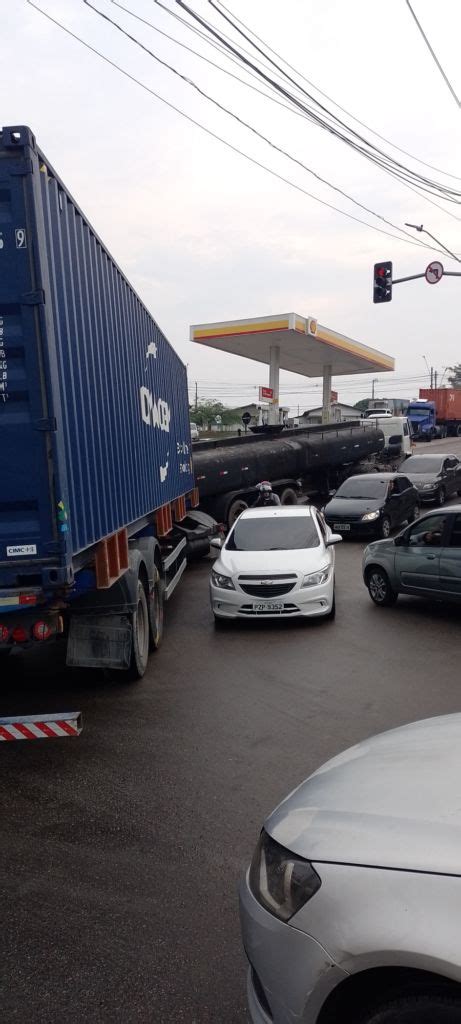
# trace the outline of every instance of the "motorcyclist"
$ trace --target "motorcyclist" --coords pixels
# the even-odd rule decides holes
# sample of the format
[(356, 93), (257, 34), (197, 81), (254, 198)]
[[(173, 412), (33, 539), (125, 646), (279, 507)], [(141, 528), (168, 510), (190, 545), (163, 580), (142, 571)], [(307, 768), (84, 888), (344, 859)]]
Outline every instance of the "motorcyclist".
[(258, 496), (252, 507), (265, 507), (279, 505), (281, 504), (279, 496), (273, 492), (272, 487), (269, 481), (264, 480), (257, 485)]

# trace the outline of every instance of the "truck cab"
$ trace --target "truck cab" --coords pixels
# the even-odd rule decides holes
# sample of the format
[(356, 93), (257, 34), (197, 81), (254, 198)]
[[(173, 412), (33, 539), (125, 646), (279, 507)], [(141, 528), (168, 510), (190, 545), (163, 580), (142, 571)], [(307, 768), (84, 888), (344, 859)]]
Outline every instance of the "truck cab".
[(436, 422), (437, 421), (435, 402), (424, 400), (414, 400), (408, 407), (406, 413), (407, 417), (411, 424), (412, 436), (417, 440), (431, 441), (438, 433)]

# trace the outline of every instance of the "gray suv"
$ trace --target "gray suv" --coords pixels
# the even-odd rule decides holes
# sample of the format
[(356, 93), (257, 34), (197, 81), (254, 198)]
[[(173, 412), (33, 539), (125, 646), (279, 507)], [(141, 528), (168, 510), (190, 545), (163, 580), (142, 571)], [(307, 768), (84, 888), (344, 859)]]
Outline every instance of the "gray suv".
[(461, 505), (455, 505), (436, 512), (426, 514), (394, 538), (370, 543), (363, 553), (363, 577), (371, 598), (379, 606), (393, 605), (400, 593), (409, 595), (456, 601), (461, 601)]

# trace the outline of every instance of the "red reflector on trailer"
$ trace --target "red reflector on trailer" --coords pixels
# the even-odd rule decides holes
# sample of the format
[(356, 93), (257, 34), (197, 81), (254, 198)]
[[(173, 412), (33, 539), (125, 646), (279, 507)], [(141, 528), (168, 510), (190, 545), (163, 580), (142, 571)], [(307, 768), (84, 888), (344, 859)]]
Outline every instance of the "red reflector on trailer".
[(17, 643), (25, 642), (28, 638), (28, 634), (23, 627), (16, 627), (12, 633), (12, 639)]
[(37, 594), (20, 594), (19, 597), (19, 605), (37, 605)]
[(43, 621), (39, 621), (34, 624), (32, 632), (35, 639), (40, 641), (41, 640), (47, 640), (51, 636), (52, 632), (51, 628), (47, 622)]
[(8, 640), (9, 634), (9, 628), (3, 625), (0, 625), (0, 642), (5, 642)]

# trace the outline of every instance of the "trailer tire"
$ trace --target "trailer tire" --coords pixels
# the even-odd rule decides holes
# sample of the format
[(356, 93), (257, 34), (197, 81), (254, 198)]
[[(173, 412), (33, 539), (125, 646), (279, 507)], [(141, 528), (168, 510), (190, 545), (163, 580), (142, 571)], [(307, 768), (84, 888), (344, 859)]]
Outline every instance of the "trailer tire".
[(461, 424), (458, 424), (456, 427), (456, 435), (457, 437), (461, 437)]
[(227, 511), (227, 522), (229, 530), (234, 524), (237, 519), (244, 510), (248, 508), (248, 502), (241, 498), (235, 498), (231, 503)]
[(294, 488), (287, 487), (281, 492), (280, 499), (281, 505), (285, 505), (292, 506), (298, 504), (298, 497)]
[(137, 586), (137, 604), (132, 616), (132, 640), (131, 663), (127, 673), (127, 678), (132, 681), (140, 680), (144, 675), (147, 667), (149, 654), (149, 638), (150, 634), (149, 617), (149, 613), (145, 589), (142, 580), (138, 577)]
[(162, 641), (164, 628), (164, 591), (163, 584), (159, 576), (153, 586), (149, 604), (149, 649), (152, 653), (160, 647)]

